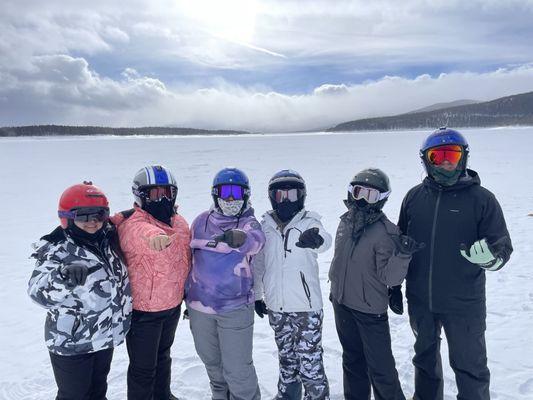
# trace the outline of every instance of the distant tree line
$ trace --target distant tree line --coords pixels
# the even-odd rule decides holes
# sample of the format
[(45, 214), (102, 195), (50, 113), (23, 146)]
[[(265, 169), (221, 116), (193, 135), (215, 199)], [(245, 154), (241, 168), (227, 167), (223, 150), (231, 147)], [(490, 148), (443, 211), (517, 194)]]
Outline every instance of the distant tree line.
[(5, 127), (0, 128), (0, 137), (37, 136), (83, 136), (106, 135), (126, 136), (133, 135), (190, 135), (241, 134), (246, 134), (246, 131), (220, 130), (212, 130), (170, 127), (151, 127), (129, 128), (120, 128), (89, 126), (75, 126), (53, 125), (33, 125), (29, 126)]

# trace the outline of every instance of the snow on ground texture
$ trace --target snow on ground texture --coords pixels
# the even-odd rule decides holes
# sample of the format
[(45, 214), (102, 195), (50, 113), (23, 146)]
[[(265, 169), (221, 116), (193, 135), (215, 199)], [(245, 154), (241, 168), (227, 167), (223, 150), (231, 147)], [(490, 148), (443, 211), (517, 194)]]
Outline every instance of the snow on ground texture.
[[(393, 191), (385, 210), (391, 220), (396, 221), (401, 201), (407, 190), (421, 181), (423, 174), (418, 157), (418, 148), (426, 132), (386, 133), (267, 135), (228, 137), (101, 138), (36, 138), (0, 139), (0, 161), (2, 214), (0, 268), (0, 399), (49, 399), (55, 396), (55, 384), (43, 338), (45, 310), (32, 303), (26, 295), (26, 285), (34, 265), (28, 258), (31, 243), (57, 226), (56, 210), (59, 195), (69, 185), (90, 179), (108, 194), (113, 212), (132, 206), (131, 179), (137, 169), (147, 164), (160, 163), (173, 169), (179, 183), (178, 200), (181, 212), (189, 222), (210, 205), (210, 185), (213, 175), (222, 167), (233, 165), (246, 171), (252, 183), (252, 200), (258, 217), (268, 209), (266, 187), (269, 177), (280, 168), (297, 169), (308, 182), (307, 208), (323, 214), (325, 227), (334, 234), (340, 213), (344, 212), (342, 201), (349, 181), (356, 172), (366, 167), (379, 167), (390, 175)], [(533, 172), (530, 147), (533, 143), (533, 128), (488, 129), (464, 130), (471, 147), (470, 167), (479, 172), (483, 185), (495, 193), (504, 210), (515, 250), (509, 263), (502, 271), (487, 274), (488, 314), (487, 338), (492, 398), (500, 400), (533, 399), (533, 289), (531, 229), (533, 218), (526, 215), (533, 210), (533, 190), (530, 185)], [(195, 351), (187, 321), (180, 321), (173, 348), (172, 390), (181, 399), (208, 399), (210, 394), (205, 370)], [(326, 370), (331, 386), (332, 399), (342, 399), (341, 349), (336, 335), (331, 304), (326, 300), (328, 291), (327, 273), (332, 256), (332, 250), (320, 255), (320, 274), (325, 302), (325, 319), (323, 337)], [(254, 359), (263, 396), (266, 400), (275, 396), (277, 376), (277, 353), (272, 332), (266, 319), (255, 318)], [(394, 352), (403, 389), (408, 397), (413, 394), (412, 336), (407, 317), (391, 314), (390, 321)], [(127, 360), (126, 348), (123, 344), (116, 350), (109, 379), (108, 399), (125, 399)], [(447, 346), (443, 339), (442, 353), (445, 366), (445, 399), (453, 399), (456, 395), (453, 373), (447, 364)]]

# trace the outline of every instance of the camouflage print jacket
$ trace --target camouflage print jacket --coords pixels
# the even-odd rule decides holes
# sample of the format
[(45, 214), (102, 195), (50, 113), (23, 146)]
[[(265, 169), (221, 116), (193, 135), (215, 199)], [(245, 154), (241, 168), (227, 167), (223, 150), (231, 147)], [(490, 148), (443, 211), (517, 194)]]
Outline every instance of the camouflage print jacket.
[[(101, 248), (106, 260), (96, 255), (97, 251), (79, 245), (60, 227), (40, 240), (36, 245), (36, 251), (30, 256), (38, 261), (29, 282), (28, 293), (35, 302), (48, 309), (45, 325), (45, 341), (50, 352), (62, 355), (74, 355), (94, 352), (115, 347), (122, 343), (130, 326), (132, 303), (130, 286), (126, 266), (108, 243), (115, 233), (109, 228)], [(80, 263), (88, 266), (89, 272), (85, 284), (73, 287), (68, 283), (60, 273), (60, 268), (71, 263)]]

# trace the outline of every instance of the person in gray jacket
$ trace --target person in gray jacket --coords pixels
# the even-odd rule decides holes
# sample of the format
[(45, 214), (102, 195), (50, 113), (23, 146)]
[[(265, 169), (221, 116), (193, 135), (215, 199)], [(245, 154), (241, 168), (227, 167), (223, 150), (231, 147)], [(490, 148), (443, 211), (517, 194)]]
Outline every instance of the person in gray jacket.
[(254, 287), (256, 299), (256, 313), (262, 318), (268, 311), (269, 323), (274, 331), (279, 357), (279, 378), (276, 399), (297, 400), (302, 399), (302, 383), (304, 388), (304, 400), (322, 400), (329, 399), (329, 387), (323, 364), (321, 338), (323, 315), (323, 307), (317, 258), (318, 254), (327, 251), (331, 245), (331, 236), (325, 230), (320, 221), (321, 217), (316, 213), (304, 209), (306, 190), (305, 182), (297, 172), (290, 170), (282, 170), (275, 174), (269, 182), (268, 192), (273, 209), (263, 215), (261, 225), (266, 237), (265, 248), (253, 259)]
[(400, 234), (399, 228), (387, 219), (382, 209), (391, 192), (389, 180), (386, 174), (378, 169), (366, 169), (356, 174), (352, 180), (348, 189), (348, 197), (345, 201), (348, 211), (341, 216), (336, 235), (334, 255), (329, 273), (331, 284), (331, 293), (330, 298), (333, 304), (337, 332), (343, 349), (343, 382), (345, 399), (354, 400), (369, 400), (372, 388), (375, 400), (406, 400), (400, 385), (391, 346), (391, 340), (387, 314), (388, 300), (388, 287), (400, 284), (406, 276), (412, 254), (423, 246), (406, 236)]

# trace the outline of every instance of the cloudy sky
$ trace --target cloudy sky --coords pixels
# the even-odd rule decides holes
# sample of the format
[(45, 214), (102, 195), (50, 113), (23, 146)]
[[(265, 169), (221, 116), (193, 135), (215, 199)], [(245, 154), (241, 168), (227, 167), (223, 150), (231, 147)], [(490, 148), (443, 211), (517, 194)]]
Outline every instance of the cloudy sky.
[(533, 0), (356, 0), (352, 1), (236, 0), (139, 0), (117, 1), (2, 0), (0, 16), (0, 126), (47, 124), (126, 126), (178, 126), (259, 131), (292, 131), (327, 127), (347, 120), (406, 112), (435, 103), (464, 99), (485, 100), (533, 90)]

